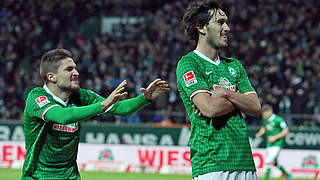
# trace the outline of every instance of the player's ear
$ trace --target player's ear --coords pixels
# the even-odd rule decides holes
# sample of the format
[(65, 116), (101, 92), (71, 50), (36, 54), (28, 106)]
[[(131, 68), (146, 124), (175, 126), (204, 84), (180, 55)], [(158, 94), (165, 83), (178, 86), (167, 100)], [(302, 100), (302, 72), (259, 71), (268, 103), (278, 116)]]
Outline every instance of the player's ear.
[(201, 27), (197, 27), (198, 32), (202, 35), (205, 35), (206, 33), (205, 26)]
[(47, 74), (47, 79), (51, 82), (55, 83), (56, 81), (56, 77), (54, 73), (50, 72), (48, 73)]

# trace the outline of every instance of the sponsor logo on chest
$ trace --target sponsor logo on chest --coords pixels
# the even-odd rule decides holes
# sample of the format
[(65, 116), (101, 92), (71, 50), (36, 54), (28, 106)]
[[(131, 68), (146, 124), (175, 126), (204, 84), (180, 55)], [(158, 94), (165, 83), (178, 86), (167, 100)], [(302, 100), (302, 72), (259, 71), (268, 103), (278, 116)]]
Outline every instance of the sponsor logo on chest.
[(215, 90), (219, 88), (226, 88), (232, 91), (236, 91), (236, 86), (231, 84), (231, 83), (227, 78), (223, 77), (221, 77), (220, 79), (219, 77), (218, 84), (214, 84), (213, 87), (214, 91)]
[(77, 125), (74, 123), (66, 125), (57, 124), (53, 124), (52, 129), (58, 131), (66, 132), (70, 132), (72, 133), (77, 131), (78, 129), (78, 125)]
[(267, 125), (266, 128), (267, 130), (271, 131), (275, 129), (274, 125), (275, 127), (275, 124), (273, 123), (271, 123)]

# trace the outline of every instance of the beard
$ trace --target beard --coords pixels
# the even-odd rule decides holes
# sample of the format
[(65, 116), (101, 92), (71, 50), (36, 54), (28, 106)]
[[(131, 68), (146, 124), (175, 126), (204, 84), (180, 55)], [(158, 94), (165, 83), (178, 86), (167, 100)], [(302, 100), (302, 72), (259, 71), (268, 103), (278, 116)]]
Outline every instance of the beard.
[(79, 84), (74, 84), (72, 83), (68, 86), (61, 85), (57, 87), (59, 87), (59, 88), (66, 92), (72, 92), (70, 93), (77, 92), (80, 88)]
[(70, 88), (72, 92), (75, 92), (79, 90), (80, 88), (80, 86), (78, 85), (74, 85), (76, 86), (71, 86), (71, 88)]
[(224, 42), (217, 42), (213, 44), (213, 47), (216, 49), (222, 49), (228, 47), (228, 43)]
[(222, 49), (228, 47), (229, 43), (228, 45), (228, 42), (226, 42), (220, 39), (208, 39), (207, 43), (211, 46), (209, 47), (211, 47), (218, 50), (218, 49)]

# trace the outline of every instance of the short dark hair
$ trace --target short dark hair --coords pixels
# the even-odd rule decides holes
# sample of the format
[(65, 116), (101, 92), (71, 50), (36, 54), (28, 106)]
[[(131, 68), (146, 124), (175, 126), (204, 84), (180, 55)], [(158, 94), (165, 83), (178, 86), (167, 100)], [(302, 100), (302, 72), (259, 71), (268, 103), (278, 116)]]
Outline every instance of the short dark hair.
[(209, 22), (213, 15), (210, 11), (211, 10), (215, 10), (215, 12), (222, 7), (222, 3), (216, 0), (195, 0), (191, 2), (190, 2), (186, 11), (183, 17), (182, 23), (182, 27), (183, 27), (189, 39), (197, 44), (199, 36), (199, 33), (197, 28), (202, 28), (209, 23)]
[(46, 82), (48, 82), (47, 75), (47, 73), (51, 72), (56, 73), (60, 65), (60, 61), (64, 59), (69, 58), (73, 59), (72, 53), (65, 49), (54, 49), (47, 52), (41, 57), (40, 68), (40, 75), (42, 79)]

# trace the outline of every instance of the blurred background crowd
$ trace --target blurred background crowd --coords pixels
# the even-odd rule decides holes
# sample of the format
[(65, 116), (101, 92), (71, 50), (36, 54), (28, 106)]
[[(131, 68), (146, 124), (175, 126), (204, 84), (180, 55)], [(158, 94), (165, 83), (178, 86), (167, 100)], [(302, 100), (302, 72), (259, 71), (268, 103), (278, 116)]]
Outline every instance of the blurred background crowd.
[[(144, 87), (154, 79), (160, 77), (168, 81), (172, 90), (142, 111), (126, 118), (105, 116), (95, 117), (97, 121), (114, 122), (152, 122), (161, 125), (169, 125), (177, 123), (189, 123), (185, 110), (176, 88), (176, 65), (181, 56), (194, 49), (193, 45), (188, 42), (180, 25), (184, 11), (189, 0), (127, 0), (119, 2), (115, 0), (97, 0), (93, 1), (81, 0), (68, 1), (58, 0), (35, 0), (31, 1), (17, 0), (5, 0), (0, 6), (0, 119), (23, 119), (24, 101), (30, 89), (43, 84), (39, 76), (39, 64), (41, 55), (48, 50), (59, 47), (70, 50), (74, 54), (80, 76), (81, 87), (91, 89), (103, 96), (107, 96), (122, 80), (127, 79), (129, 83), (127, 89), (130, 98), (140, 93), (139, 87)], [(222, 51), (223, 55), (235, 57), (242, 61), (247, 73), (263, 104), (268, 103), (272, 105), (276, 113), (283, 115), (290, 125), (303, 126), (320, 126), (319, 112), (320, 98), (320, 40), (320, 18), (317, 14), (320, 10), (320, 0), (225, 0), (231, 30), (230, 37), (230, 47)], [(249, 125), (257, 125), (261, 123), (260, 119), (247, 116), (246, 120)]]

